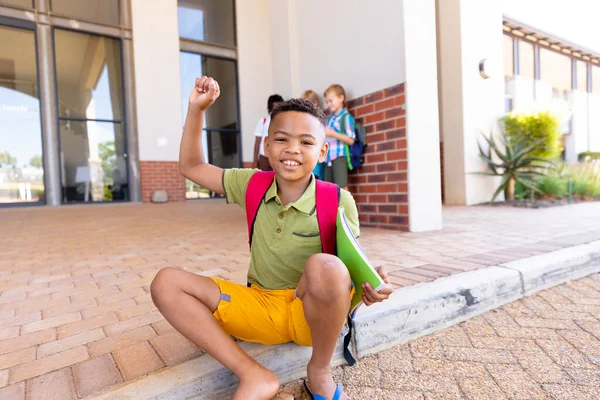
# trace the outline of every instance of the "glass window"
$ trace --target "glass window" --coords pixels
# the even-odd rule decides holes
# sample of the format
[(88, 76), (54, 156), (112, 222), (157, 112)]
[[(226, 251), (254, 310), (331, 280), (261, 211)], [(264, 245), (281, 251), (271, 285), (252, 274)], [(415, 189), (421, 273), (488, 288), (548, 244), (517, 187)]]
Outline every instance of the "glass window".
[(581, 91), (586, 92), (587, 90), (587, 65), (588, 64), (583, 61), (577, 60), (576, 62), (577, 84), (577, 89)]
[(552, 84), (553, 90), (553, 97), (558, 98), (566, 99), (566, 93), (570, 92), (572, 87), (572, 69), (571, 58), (550, 50), (543, 48), (540, 51), (540, 68), (541, 80)]
[(129, 199), (127, 175), (126, 144), (123, 122), (123, 96), (121, 68), (120, 41), (116, 39), (56, 29), (55, 35), (56, 73), (57, 77), (60, 129), (61, 173), (63, 202), (90, 201), (98, 202)]
[(234, 23), (234, 7), (233, 0), (178, 0), (178, 9), (179, 37), (187, 39), (201, 41), (229, 46), (236, 46)]
[(116, 39), (56, 29), (55, 34), (55, 45), (56, 67), (59, 107), (59, 117), (112, 120), (123, 120), (123, 98), (120, 41)]
[(592, 92), (595, 93), (600, 94), (600, 67), (595, 65), (592, 65)]
[(82, 121), (60, 120), (60, 128), (62, 195), (64, 202), (90, 201), (97, 202), (119, 200), (128, 200), (128, 191), (127, 170), (125, 152), (125, 137), (122, 124), (92, 121)]
[(504, 75), (509, 77), (514, 75), (513, 60), (514, 60), (513, 53), (513, 38), (508, 35), (503, 35), (504, 53)]
[(518, 44), (519, 48), (519, 75), (534, 80), (535, 78), (534, 50), (534, 46), (532, 44), (522, 40), (519, 40)]
[(84, 1), (80, 0), (51, 0), (51, 8), (52, 12), (74, 18), (109, 25), (119, 25), (119, 0), (88, 0)]
[[(211, 76), (218, 81), (221, 89), (221, 94), (217, 102), (206, 111), (202, 140), (205, 158), (215, 165), (225, 168), (233, 168), (240, 167), (241, 141), (238, 120), (238, 108), (236, 66), (235, 61), (214, 58), (193, 53), (181, 52), (180, 57), (181, 100), (183, 105), (182, 116), (183, 122), (187, 113), (188, 99), (196, 78), (203, 75)], [(214, 196), (214, 194), (188, 180), (186, 184), (186, 198), (204, 198)]]
[(1, 0), (1, 2), (10, 4), (11, 5), (15, 5), (19, 7), (26, 8), (33, 8), (33, 0)]
[(0, 183), (0, 204), (20, 202), (35, 202), (44, 200), (44, 177), (39, 98), (35, 46), (35, 36), (32, 31), (0, 26)]

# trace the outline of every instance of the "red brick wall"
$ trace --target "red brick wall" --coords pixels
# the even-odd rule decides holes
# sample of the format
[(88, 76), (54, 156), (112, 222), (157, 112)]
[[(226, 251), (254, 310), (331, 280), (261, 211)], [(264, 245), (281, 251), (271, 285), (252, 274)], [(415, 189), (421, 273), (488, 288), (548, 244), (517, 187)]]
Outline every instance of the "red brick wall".
[(178, 162), (148, 161), (140, 161), (141, 186), (142, 192), (142, 202), (151, 202), (152, 194), (155, 190), (166, 190), (168, 194), (169, 202), (185, 201), (185, 178), (180, 174)]
[(366, 129), (368, 146), (365, 155), (365, 162), (359, 169), (350, 173), (349, 187), (357, 203), (362, 226), (374, 227), (407, 231), (409, 226), (408, 211), (407, 150), (404, 83), (403, 83), (348, 101), (348, 109)]

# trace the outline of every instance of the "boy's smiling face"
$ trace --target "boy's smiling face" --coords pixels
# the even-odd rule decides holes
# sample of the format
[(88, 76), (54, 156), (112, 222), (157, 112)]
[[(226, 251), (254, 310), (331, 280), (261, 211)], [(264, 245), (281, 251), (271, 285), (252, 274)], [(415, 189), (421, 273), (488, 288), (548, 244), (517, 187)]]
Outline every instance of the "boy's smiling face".
[(293, 111), (287, 111), (279, 114), (271, 121), (269, 128), (269, 134), (265, 144), (265, 152), (273, 169), (278, 176), (289, 181), (295, 181), (300, 180), (310, 175), (318, 162), (324, 160), (329, 146), (325, 141), (325, 128), (317, 118), (305, 112)]

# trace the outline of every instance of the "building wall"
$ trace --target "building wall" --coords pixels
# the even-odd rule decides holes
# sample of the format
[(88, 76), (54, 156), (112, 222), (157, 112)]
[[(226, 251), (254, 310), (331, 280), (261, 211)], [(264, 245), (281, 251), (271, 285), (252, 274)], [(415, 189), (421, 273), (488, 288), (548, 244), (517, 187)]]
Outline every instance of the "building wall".
[[(289, 96), (297, 96), (306, 89), (312, 89), (321, 94), (331, 83), (338, 83), (345, 87), (349, 98), (356, 98), (404, 82), (404, 62), (402, 2), (394, 0), (371, 0), (368, 6), (357, 0), (304, 0), (300, 3), (292, 0), (279, 1), (271, 0), (271, 21), (275, 82), (274, 90)], [(289, 70), (292, 75), (286, 75), (285, 69)]]
[(502, 0), (499, 4), (504, 15), (545, 33), (600, 54), (600, 26), (597, 20), (600, 13), (600, 2), (592, 0), (571, 0), (567, 3), (563, 0)]
[(349, 189), (353, 194), (358, 207), (361, 226), (368, 226), (409, 231), (407, 135), (405, 112), (406, 101), (404, 84), (398, 84), (385, 89), (356, 98), (349, 102), (349, 110), (366, 129), (368, 146), (364, 158), (364, 164), (357, 170), (349, 174)]

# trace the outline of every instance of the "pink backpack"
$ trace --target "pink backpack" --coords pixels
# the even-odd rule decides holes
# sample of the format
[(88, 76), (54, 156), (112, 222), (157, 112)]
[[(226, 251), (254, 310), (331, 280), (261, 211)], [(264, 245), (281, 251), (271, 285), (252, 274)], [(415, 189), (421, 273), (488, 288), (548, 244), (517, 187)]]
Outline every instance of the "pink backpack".
[[(317, 217), (321, 239), (323, 253), (337, 255), (336, 246), (336, 226), (340, 195), (340, 186), (319, 180), (316, 180), (316, 198), (315, 196)], [(273, 183), (275, 173), (261, 171), (254, 174), (249, 181), (245, 197), (249, 244), (251, 249), (254, 224), (258, 210), (265, 197), (267, 191)], [(347, 320), (349, 329), (344, 338), (343, 347), (344, 357), (349, 365), (353, 365), (357, 362), (350, 351), (350, 345), (352, 334), (353, 324), (352, 317), (350, 314)]]
[[(336, 255), (336, 225), (339, 203), (340, 189), (337, 185), (319, 180), (316, 180), (316, 211), (322, 245), (322, 252), (329, 254)], [(254, 225), (257, 213), (267, 191), (273, 182), (275, 174), (273, 171), (267, 172), (259, 171), (252, 176), (248, 184), (245, 197), (249, 244), (251, 248)]]

